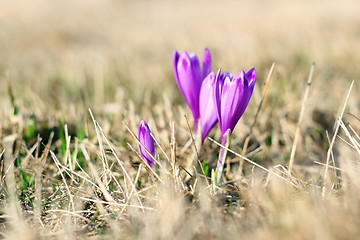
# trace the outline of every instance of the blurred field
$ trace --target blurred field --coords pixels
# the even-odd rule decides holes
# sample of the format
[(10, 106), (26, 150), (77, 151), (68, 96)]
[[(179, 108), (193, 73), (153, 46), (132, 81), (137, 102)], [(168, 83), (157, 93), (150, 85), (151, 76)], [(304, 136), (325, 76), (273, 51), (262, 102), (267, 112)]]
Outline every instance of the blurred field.
[[(84, 239), (88, 238), (137, 239), (357, 239), (360, 233), (360, 176), (359, 172), (360, 154), (360, 70), (360, 5), (355, 1), (195, 1), (121, 1), (71, 0), (55, 1), (34, 0), (27, 2), (22, 1), (2, 2), (0, 9), (0, 147), (1, 154), (0, 233), (6, 239)], [(239, 172), (240, 157), (229, 153), (225, 170), (225, 184), (216, 189), (210, 184), (209, 174), (196, 167), (198, 174), (191, 179), (182, 167), (195, 155), (185, 115), (192, 126), (190, 111), (177, 88), (172, 71), (173, 50), (195, 52), (201, 57), (205, 46), (212, 52), (213, 72), (219, 68), (234, 73), (256, 67), (257, 83), (250, 105), (235, 129), (229, 148), (271, 170), (267, 173), (247, 162)], [(126, 126), (136, 134), (141, 118), (148, 122), (163, 151), (157, 146), (160, 165), (153, 172), (148, 170), (134, 151), (138, 144)], [(313, 62), (315, 69), (300, 129), (292, 173), (287, 170), (309, 72)], [(199, 153), (199, 160), (210, 169), (215, 166), (219, 147), (208, 139)], [(254, 128), (250, 129), (265, 89), (265, 82), (273, 62), (275, 67)], [(218, 142), (219, 134), (216, 127), (209, 136)], [(341, 122), (337, 120), (345, 103), (345, 111)], [(349, 98), (345, 100), (352, 81), (354, 82)], [(340, 130), (335, 136), (333, 131), (340, 123)], [(273, 175), (272, 171), (282, 176), (285, 180)], [(90, 118), (89, 107), (96, 121)], [(336, 144), (331, 146), (333, 135)]]

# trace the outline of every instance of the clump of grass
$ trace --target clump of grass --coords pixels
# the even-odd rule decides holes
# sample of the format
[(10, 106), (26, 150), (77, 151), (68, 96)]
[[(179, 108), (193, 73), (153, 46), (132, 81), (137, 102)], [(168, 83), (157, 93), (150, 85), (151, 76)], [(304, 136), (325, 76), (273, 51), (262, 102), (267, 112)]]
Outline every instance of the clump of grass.
[[(40, 137), (32, 146), (25, 143), (30, 140), (27, 135), (4, 138), (2, 190), (4, 194), (2, 200), (4, 225), (3, 235), (10, 238), (17, 229), (17, 224), (20, 220), (23, 228), (20, 233), (35, 237), (80, 238), (96, 237), (113, 238), (193, 239), (214, 238), (232, 239), (237, 237), (261, 239), (270, 236), (274, 238), (324, 238), (351, 237), (357, 234), (357, 224), (358, 208), (351, 207), (359, 199), (357, 173), (358, 158), (348, 158), (353, 154), (358, 156), (360, 144), (359, 136), (353, 126), (345, 124), (341, 118), (335, 123), (344, 133), (337, 142), (341, 149), (347, 149), (346, 158), (334, 158), (333, 147), (329, 148), (331, 161), (323, 163), (319, 161), (310, 166), (302, 166), (294, 162), (294, 173), (288, 173), (284, 164), (275, 166), (268, 163), (262, 165), (251, 160), (263, 154), (263, 150), (251, 155), (252, 151), (245, 152), (243, 156), (230, 146), (224, 183), (218, 186), (211, 184), (209, 169), (216, 159), (219, 143), (209, 138), (199, 156), (202, 165), (197, 174), (190, 176), (188, 171), (183, 167), (193, 150), (190, 143), (188, 147), (185, 140), (191, 138), (185, 127), (180, 135), (181, 127), (170, 126), (166, 129), (154, 129), (154, 136), (160, 150), (155, 169), (148, 168), (140, 159), (136, 149), (138, 142), (132, 131), (136, 130), (124, 122), (116, 135), (112, 133), (105, 120), (96, 120), (96, 115), (91, 115), (87, 137), (83, 137), (85, 133), (70, 135), (66, 124), (57, 126), (63, 128), (63, 133), (55, 140), (52, 133), (47, 143), (42, 141)], [(240, 162), (245, 159), (244, 173), (237, 173)], [(118, 140), (121, 135), (129, 145), (124, 147)], [(354, 221), (343, 227), (343, 220), (350, 217)], [(255, 133), (253, 135), (255, 141), (262, 138)], [(168, 135), (164, 137), (162, 131), (166, 131)], [(250, 149), (253, 143), (248, 142)]]

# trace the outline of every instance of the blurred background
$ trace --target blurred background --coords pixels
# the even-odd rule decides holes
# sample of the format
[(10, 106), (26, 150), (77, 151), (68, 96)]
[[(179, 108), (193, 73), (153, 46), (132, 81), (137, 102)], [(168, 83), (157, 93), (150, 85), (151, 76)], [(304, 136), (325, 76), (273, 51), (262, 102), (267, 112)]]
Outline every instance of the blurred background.
[[(259, 86), (264, 82), (272, 63), (276, 63), (272, 92), (273, 100), (280, 106), (299, 111), (306, 81), (311, 63), (315, 62), (316, 66), (310, 104), (335, 113), (346, 90), (352, 80), (358, 81), (360, 74), (358, 65), (360, 61), (360, 5), (355, 1), (255, 1), (113, 1), (79, 0), (48, 1), (44, 0), (2, 2), (0, 10), (0, 55), (1, 107), (6, 111), (9, 101), (8, 86), (10, 86), (18, 104), (40, 116), (49, 116), (49, 108), (65, 113), (69, 116), (86, 112), (88, 107), (111, 112), (121, 111), (115, 104), (129, 98), (138, 105), (153, 104), (165, 97), (172, 103), (185, 104), (176, 86), (172, 71), (172, 54), (174, 50), (194, 52), (201, 58), (205, 47), (210, 48), (213, 58), (213, 72), (222, 67), (223, 71), (237, 72), (255, 67), (258, 73)], [(359, 96), (349, 102), (359, 114)], [(256, 97), (259, 102), (260, 88)]]

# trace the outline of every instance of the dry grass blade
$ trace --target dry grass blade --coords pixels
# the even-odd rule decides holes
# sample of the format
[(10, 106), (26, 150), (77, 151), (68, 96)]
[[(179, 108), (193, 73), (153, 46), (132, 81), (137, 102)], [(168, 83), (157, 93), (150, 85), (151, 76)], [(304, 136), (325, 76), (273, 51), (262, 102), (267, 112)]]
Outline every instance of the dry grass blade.
[(273, 63), (270, 68), (268, 75), (264, 84), (264, 88), (262, 96), (258, 107), (255, 115), (254, 118), (253, 122), (250, 128), (250, 134), (256, 123), (261, 109), (265, 99), (267, 95), (270, 84), (269, 84), (275, 67), (275, 63)]
[[(193, 166), (194, 163), (199, 162), (200, 164), (198, 148), (197, 146), (196, 139), (195, 139), (189, 123), (187, 116), (186, 115), (184, 116), (185, 118), (188, 130), (190, 134), (190, 138), (194, 147), (194, 153), (195, 157), (193, 157), (192, 156), (189, 160), (189, 163), (187, 167), (188, 168), (189, 166)], [(195, 161), (193, 161), (194, 158), (197, 160)], [(198, 135), (197, 138), (198, 139), (200, 139)], [(200, 126), (199, 124), (198, 128), (199, 130), (199, 126)], [(201, 164), (200, 165), (201, 167)]]
[(232, 153), (238, 157), (242, 158), (243, 159), (253, 165), (267, 172), (268, 173), (273, 175), (287, 182), (296, 187), (298, 187), (294, 183), (290, 181), (286, 178), (276, 173), (275, 173), (251, 160), (232, 150), (226, 147), (220, 143), (216, 141), (209, 137), (208, 138), (209, 140), (213, 142), (217, 145), (225, 149), (231, 153)]
[(98, 203), (110, 205), (114, 206), (123, 207), (128, 207), (141, 209), (148, 210), (154, 210), (154, 208), (142, 206), (127, 204), (123, 203), (125, 204), (120, 203), (104, 201), (93, 199), (88, 198), (84, 197), (78, 197), (81, 199), (85, 201), (88, 201)]
[(74, 216), (81, 219), (87, 223), (90, 223), (90, 220), (80, 215), (80, 214), (90, 212), (88, 211), (69, 211), (58, 209), (52, 209), (44, 211), (47, 213), (56, 212), (63, 213), (65, 215), (69, 215)]
[(268, 91), (270, 84), (269, 84), (275, 67), (275, 63), (273, 63), (269, 71), (268, 75), (264, 84), (264, 88), (259, 105), (258, 104), (257, 110), (252, 123), (250, 127), (249, 133), (245, 141), (244, 146), (242, 152), (243, 156), (246, 153), (249, 141), (254, 127), (256, 123), (261, 109), (265, 99), (268, 93)]
[[(338, 167), (332, 166), (328, 166), (328, 168), (329, 168), (340, 171), (347, 171)], [(326, 167), (326, 164), (316, 161), (313, 162), (316, 164), (321, 165), (325, 167)]]
[[(133, 187), (130, 192), (130, 195), (125, 203), (125, 206), (121, 209), (120, 214), (122, 214), (125, 210), (131, 199), (135, 191), (137, 191), (136, 187), (135, 187), (140, 175), (141, 169), (141, 165), (139, 165), (139, 168), (135, 177)], [(142, 203), (140, 199), (138, 197), (140, 206), (142, 206)], [(138, 192), (136, 192), (137, 197), (138, 196)], [(142, 209), (143, 211), (145, 210), (143, 209)]]
[[(105, 186), (108, 186), (107, 172), (110, 172), (108, 162), (106, 158), (106, 155), (103, 144), (100, 131), (101, 131), (100, 126), (93, 116), (91, 109), (88, 109), (89, 113), (93, 122), (96, 133), (97, 139), (99, 144), (100, 152), (100, 158), (103, 164), (104, 174), (103, 174), (105, 177)], [(128, 173), (124, 173), (125, 175)], [(126, 186), (126, 182), (125, 180), (125, 184)], [(123, 170), (125, 170), (124, 168)]]
[(335, 142), (340, 126), (340, 121), (342, 118), (345, 111), (346, 106), (350, 96), (352, 88), (353, 88), (354, 81), (353, 80), (347, 92), (347, 94), (345, 98), (344, 103), (340, 112), (340, 116), (339, 114), (338, 119), (336, 122), (336, 126), (335, 129), (329, 148), (327, 152), (326, 165), (324, 175), (324, 185), (322, 191), (323, 197), (325, 194), (326, 188), (326, 184), (328, 172), (330, 157), (332, 153), (332, 150), (334, 146)]
[[(242, 155), (246, 155), (246, 153), (248, 146), (252, 133), (254, 127), (256, 123), (261, 109), (265, 99), (267, 97), (268, 91), (270, 84), (269, 84), (275, 67), (275, 63), (273, 63), (269, 71), (268, 75), (264, 84), (264, 88), (259, 105), (258, 104), (257, 110), (252, 123), (248, 134), (245, 140), (244, 145), (242, 151)], [(244, 162), (245, 161), (241, 160), (238, 172), (239, 172), (241, 175)]]
[[(1, 162), (0, 175), (1, 173), (0, 180), (0, 186), (4, 186), (3, 185), (5, 178), (6, 175), (5, 170), (5, 161), (3, 161)], [(3, 149), (1, 153), (0, 154), (0, 159), (2, 159), (4, 154), (6, 150), (7, 149)]]
[(150, 133), (151, 137), (155, 140), (154, 141), (158, 147), (159, 147), (161, 151), (164, 155), (166, 159), (170, 162), (170, 158), (169, 157), (166, 153), (163, 148), (155, 137), (152, 133)]
[(127, 197), (129, 196), (128, 189), (126, 184), (127, 180), (134, 188), (134, 185), (128, 173), (123, 164), (117, 155), (110, 142), (106, 136), (98, 122), (96, 122), (92, 113), (90, 109), (89, 110), (90, 114), (94, 122), (96, 130), (97, 129), (98, 129), (106, 141), (107, 144), (110, 149), (113, 156), (114, 156), (122, 170), (125, 177), (125, 192)]
[(106, 200), (110, 202), (115, 202), (115, 201), (107, 190), (105, 185), (104, 184), (101, 180), (97, 172), (90, 159), (90, 157), (87, 152), (84, 146), (80, 146), (81, 149), (85, 159), (86, 160), (93, 177), (94, 177), (97, 183), (96, 186), (98, 186), (103, 194)]
[(134, 153), (136, 153), (140, 160), (145, 164), (146, 168), (147, 171), (159, 181), (163, 184), (164, 183), (160, 177), (154, 170), (147, 162), (131, 145), (131, 144), (128, 143), (128, 145)]
[[(70, 202), (72, 210), (73, 211), (75, 211), (75, 206), (72, 193), (71, 192), (66, 180), (65, 175), (64, 177), (63, 172), (60, 168), (60, 164), (61, 165), (55, 154), (51, 151), (50, 150), (50, 154), (54, 162), (55, 163), (60, 174), (63, 182), (67, 191), (68, 195), (69, 199), (70, 197)], [(67, 175), (71, 176), (70, 174)]]
[(314, 62), (311, 66), (310, 72), (308, 78), (305, 91), (301, 108), (297, 125), (296, 129), (295, 134), (294, 140), (291, 152), (290, 157), (288, 168), (289, 173), (291, 174), (294, 162), (295, 156), (296, 151), (298, 142), (300, 135), (301, 126), (303, 118), (305, 112), (306, 104), (308, 97), (312, 81), (314, 70), (315, 65)]
[[(65, 166), (58, 162), (58, 166), (65, 170), (66, 170), (68, 175), (71, 176), (69, 173), (78, 177), (86, 182), (90, 184), (99, 190), (102, 190), (97, 184), (90, 180), (88, 175), (86, 174), (87, 177), (85, 177), (71, 169)], [(85, 154), (87, 154), (86, 152)]]
[[(339, 122), (340, 126), (345, 133), (348, 138), (349, 139), (351, 143), (349, 143), (344, 140), (343, 141), (345, 142), (353, 148), (356, 149), (357, 152), (360, 156), (360, 151), (359, 142), (357, 141), (356, 140), (351, 134), (348, 129), (345, 125), (342, 119), (339, 119)], [(352, 132), (356, 134), (356, 132), (352, 129), (350, 130), (354, 131)], [(350, 125), (349, 128), (351, 127)]]

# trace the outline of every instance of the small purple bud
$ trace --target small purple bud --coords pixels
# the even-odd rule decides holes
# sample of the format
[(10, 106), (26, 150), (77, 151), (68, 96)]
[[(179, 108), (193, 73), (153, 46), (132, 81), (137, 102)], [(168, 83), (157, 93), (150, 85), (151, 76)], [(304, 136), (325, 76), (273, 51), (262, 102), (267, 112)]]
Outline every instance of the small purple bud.
[(220, 74), (220, 69), (217, 73), (215, 80), (215, 86), (213, 91), (214, 95), (215, 107), (216, 109), (222, 137), (223, 137), (227, 130), (230, 130), (230, 134), (232, 132), (241, 116), (242, 116), (247, 106), (252, 95), (256, 80), (256, 73), (254, 68), (245, 73), (243, 70), (233, 77), (230, 73)]
[[(155, 152), (154, 140), (153, 140), (150, 129), (147, 123), (143, 120), (141, 120), (138, 131), (138, 139), (151, 155), (154, 156)], [(153, 159), (139, 143), (139, 148), (141, 155), (152, 168), (154, 160)]]
[(218, 120), (217, 117), (217, 113), (215, 107), (213, 95), (213, 89), (215, 86), (215, 75), (212, 71), (203, 81), (200, 93), (200, 113), (201, 133), (202, 141), (203, 143), (205, 139), (208, 134), (211, 130), (216, 124)]
[(211, 57), (209, 49), (205, 49), (204, 51), (203, 66), (202, 70), (197, 56), (193, 53), (189, 54), (185, 51), (180, 54), (176, 51), (174, 51), (173, 58), (173, 62), (174, 74), (177, 84), (191, 111), (194, 119), (194, 127), (196, 131), (200, 115), (199, 108), (199, 99), (200, 91), (203, 79), (210, 73), (211, 69)]

